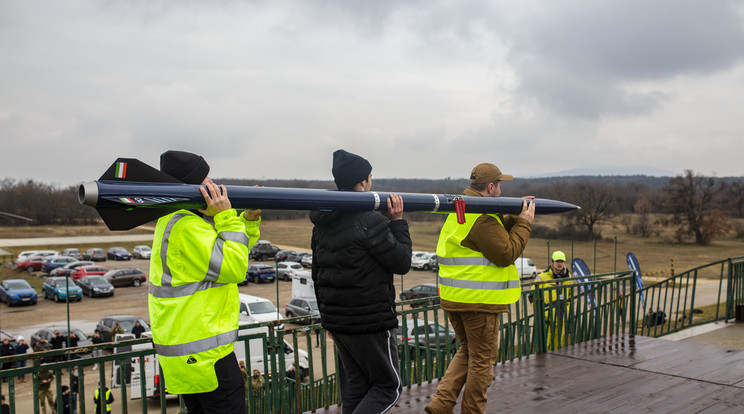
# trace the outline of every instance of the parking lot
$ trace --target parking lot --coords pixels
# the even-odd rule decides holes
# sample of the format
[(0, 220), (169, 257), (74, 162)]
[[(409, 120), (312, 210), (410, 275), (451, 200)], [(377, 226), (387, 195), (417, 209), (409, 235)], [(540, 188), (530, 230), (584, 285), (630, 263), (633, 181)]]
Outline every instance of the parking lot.
[[(148, 282), (138, 287), (117, 287), (113, 297), (95, 298), (83, 297), (82, 301), (69, 303), (69, 315), (71, 325), (79, 328), (92, 336), (96, 324), (102, 317), (117, 314), (132, 314), (148, 320), (147, 300)], [(1, 303), (2, 313), (0, 320), (0, 328), (16, 336), (21, 335), (27, 338), (40, 327), (55, 324), (66, 324), (67, 307), (65, 302), (56, 303), (51, 300), (45, 300), (40, 295), (37, 306), (16, 306), (10, 307)], [(276, 305), (283, 316), (285, 304), (291, 299), (291, 281), (279, 281), (259, 284), (250, 283), (239, 287), (239, 292), (267, 298)], [(395, 277), (396, 293), (396, 301), (400, 291), (422, 283), (436, 283), (436, 274), (432, 271), (422, 271), (412, 270), (408, 275)], [(138, 268), (149, 275), (149, 260), (134, 259), (130, 261), (113, 261), (97, 262), (105, 267), (112, 269), (131, 267)], [(38, 277), (44, 277), (45, 273), (37, 272)], [(255, 262), (251, 263), (273, 264), (273, 262)]]

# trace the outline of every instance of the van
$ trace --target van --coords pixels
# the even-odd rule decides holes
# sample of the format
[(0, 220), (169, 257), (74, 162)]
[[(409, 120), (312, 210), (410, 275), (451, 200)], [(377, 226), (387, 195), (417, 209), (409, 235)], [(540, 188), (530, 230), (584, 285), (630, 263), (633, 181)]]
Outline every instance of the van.
[(315, 298), (314, 283), (312, 279), (312, 275), (310, 271), (298, 271), (293, 274), (292, 279), (292, 298)]
[[(239, 296), (240, 307), (239, 314), (239, 321), (241, 325), (259, 322), (264, 322), (278, 320), (283, 320), (284, 316), (280, 314), (278, 310), (271, 301), (265, 298), (240, 293)], [(284, 325), (281, 324), (276, 327), (282, 330)]]
[(518, 257), (514, 263), (519, 273), (521, 279), (534, 279), (537, 275), (537, 271), (536, 267), (532, 261), (528, 258), (522, 257)]

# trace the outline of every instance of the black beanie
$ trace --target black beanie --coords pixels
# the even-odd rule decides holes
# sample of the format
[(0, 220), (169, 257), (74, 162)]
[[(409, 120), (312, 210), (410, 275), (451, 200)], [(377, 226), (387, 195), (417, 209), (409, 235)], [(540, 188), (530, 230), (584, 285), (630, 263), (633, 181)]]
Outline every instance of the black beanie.
[(371, 164), (364, 158), (344, 150), (336, 150), (333, 155), (333, 162), (332, 173), (338, 189), (353, 189), (356, 184), (367, 179), (372, 170)]
[(209, 166), (202, 156), (191, 153), (182, 151), (170, 150), (161, 154), (160, 161), (160, 167), (161, 171), (187, 184), (200, 184), (207, 176), (210, 170)]

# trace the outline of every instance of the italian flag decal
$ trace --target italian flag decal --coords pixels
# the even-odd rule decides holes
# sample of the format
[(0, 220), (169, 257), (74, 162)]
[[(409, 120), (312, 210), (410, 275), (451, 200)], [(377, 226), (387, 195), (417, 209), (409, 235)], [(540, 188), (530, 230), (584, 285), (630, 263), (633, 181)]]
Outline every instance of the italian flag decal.
[(118, 162), (116, 165), (115, 177), (118, 178), (124, 178), (126, 177), (127, 163), (125, 162)]
[(132, 204), (136, 202), (133, 199), (129, 198), (119, 198), (122, 202), (128, 204)]

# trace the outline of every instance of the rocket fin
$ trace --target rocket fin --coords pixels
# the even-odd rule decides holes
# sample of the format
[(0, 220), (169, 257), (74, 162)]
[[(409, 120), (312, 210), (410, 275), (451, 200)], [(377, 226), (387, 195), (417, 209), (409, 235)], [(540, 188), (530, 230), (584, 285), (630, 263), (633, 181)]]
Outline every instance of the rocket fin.
[(100, 180), (120, 181), (141, 182), (181, 183), (180, 181), (167, 174), (144, 163), (134, 158), (118, 158), (100, 178)]
[(176, 209), (171, 210), (165, 209), (139, 208), (132, 209), (110, 208), (96, 208), (97, 211), (104, 222), (110, 230), (129, 230), (158, 219), (163, 216), (178, 210)]

